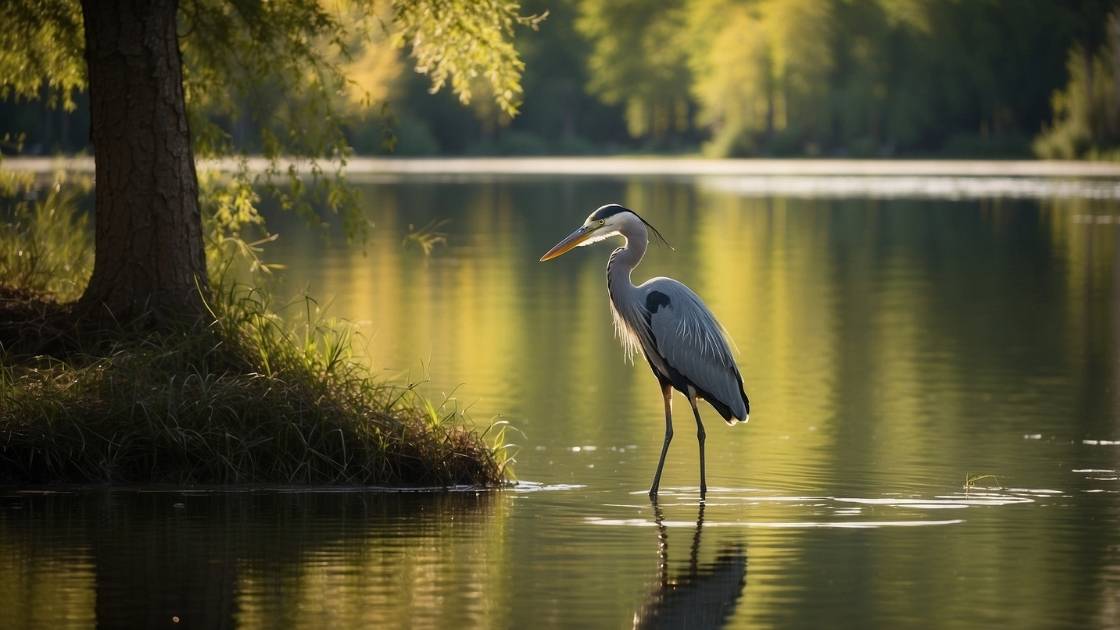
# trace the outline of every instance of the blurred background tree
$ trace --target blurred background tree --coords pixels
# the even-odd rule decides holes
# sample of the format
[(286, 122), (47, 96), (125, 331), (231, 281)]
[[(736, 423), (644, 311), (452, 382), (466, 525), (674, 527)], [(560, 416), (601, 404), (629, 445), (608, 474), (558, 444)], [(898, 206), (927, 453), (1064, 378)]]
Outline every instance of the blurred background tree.
[[(395, 2), (348, 3), (316, 2), (348, 25), (347, 56), (339, 59), (348, 83), (326, 85), (331, 100), (316, 105), (307, 87), (321, 79), (281, 63), (252, 67), (214, 99), (199, 98), (192, 112), (230, 147), (255, 154), (293, 143), (327, 144), (362, 154), (434, 155), (509, 154), (567, 154), (701, 151), (714, 156), (1116, 157), (1120, 66), (1119, 0), (530, 0), (524, 3), (524, 15), (550, 13), (538, 30), (521, 29), (512, 48), (489, 59), (498, 62), (516, 52), (524, 63), (520, 94), (483, 73), (451, 85), (475, 96), (468, 108), (460, 107), (454, 90), (432, 92), (430, 78), (409, 70), (407, 41), (422, 41), (393, 33)], [(0, 93), (0, 136), (23, 137), (24, 153), (80, 152), (88, 148), (88, 100), (75, 74), (57, 66), (66, 55), (47, 54), (20, 71), (23, 88)], [(230, 44), (191, 36), (193, 7), (207, 2), (188, 2), (179, 13), (188, 82), (248, 43), (236, 31)], [(331, 113), (313, 117), (341, 134), (334, 138), (292, 123), (296, 110), (320, 105)], [(451, 2), (477, 8), (476, 16), (501, 12), (501, 4)], [(519, 117), (500, 101), (506, 93), (521, 104)], [(66, 43), (50, 26), (35, 37)], [(421, 70), (437, 60), (417, 58)]]
[(1035, 153), (1043, 157), (1062, 159), (1081, 157), (1120, 160), (1120, 10), (1113, 10), (1104, 17), (1110, 5), (1105, 2), (1090, 2), (1083, 21), (1078, 25), (1081, 37), (1068, 53), (1066, 64), (1069, 80), (1065, 88), (1053, 94), (1053, 121), (1034, 142)]
[(586, 40), (591, 52), (586, 62), (589, 76), (586, 89), (606, 104), (622, 106), (627, 130), (631, 137), (649, 139), (654, 147), (671, 147), (686, 139), (691, 128), (691, 104), (687, 89), (690, 79), (687, 66), (687, 44), (683, 39), (686, 4), (679, 0), (586, 0), (580, 4), (577, 30)]

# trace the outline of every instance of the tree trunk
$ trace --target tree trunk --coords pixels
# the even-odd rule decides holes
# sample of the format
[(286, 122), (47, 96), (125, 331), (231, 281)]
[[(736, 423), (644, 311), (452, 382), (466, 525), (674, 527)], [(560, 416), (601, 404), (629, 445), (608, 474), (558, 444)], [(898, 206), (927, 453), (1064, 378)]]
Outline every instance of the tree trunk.
[(176, 28), (177, 0), (82, 0), (90, 97), (91, 135), (95, 159), (95, 213), (96, 239), (94, 273), (79, 304), (96, 319), (108, 317), (118, 321), (131, 321), (143, 317), (158, 325), (182, 318), (199, 319), (205, 312), (202, 297), (208, 289), (198, 197), (198, 187), (183, 94), (181, 61)]

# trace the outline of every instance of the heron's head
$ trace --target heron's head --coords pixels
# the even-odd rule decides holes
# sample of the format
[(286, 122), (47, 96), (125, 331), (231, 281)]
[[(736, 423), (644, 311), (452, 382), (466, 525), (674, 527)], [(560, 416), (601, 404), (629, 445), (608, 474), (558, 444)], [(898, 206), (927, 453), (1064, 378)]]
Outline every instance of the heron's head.
[(608, 204), (598, 208), (589, 215), (583, 224), (553, 247), (540, 258), (541, 262), (556, 258), (577, 247), (593, 244), (614, 236), (625, 236), (629, 238), (637, 234), (645, 234), (647, 227), (663, 243), (668, 244), (657, 230), (632, 210), (617, 204)]

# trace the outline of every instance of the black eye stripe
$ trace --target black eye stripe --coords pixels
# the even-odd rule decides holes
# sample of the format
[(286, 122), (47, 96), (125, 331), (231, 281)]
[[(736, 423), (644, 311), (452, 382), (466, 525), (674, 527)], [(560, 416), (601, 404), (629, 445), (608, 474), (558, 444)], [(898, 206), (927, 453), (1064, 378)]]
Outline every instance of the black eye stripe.
[(635, 216), (651, 230), (657, 239), (671, 249), (674, 249), (655, 227), (635, 212), (618, 204), (607, 204), (594, 211), (588, 218), (588, 222), (603, 221), (610, 217), (623, 212), (629, 212)]
[(593, 220), (604, 220), (622, 212), (634, 212), (617, 204), (609, 204), (600, 208), (593, 212), (590, 218)]

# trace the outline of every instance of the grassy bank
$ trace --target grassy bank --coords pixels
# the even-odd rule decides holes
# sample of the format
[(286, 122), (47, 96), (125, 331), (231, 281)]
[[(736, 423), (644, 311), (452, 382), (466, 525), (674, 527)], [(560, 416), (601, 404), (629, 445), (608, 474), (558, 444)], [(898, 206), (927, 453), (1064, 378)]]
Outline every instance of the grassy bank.
[(64, 197), (54, 194), (6, 206), (0, 238), (0, 437), (0, 483), (101, 482), (388, 484), (439, 486), (457, 484), (490, 485), (501, 483), (506, 471), (501, 427), (478, 433), (468, 428), (460, 412), (429, 402), (412, 387), (372, 379), (367, 366), (351, 357), (351, 327), (322, 317), (312, 300), (276, 309), (265, 292), (246, 286), (220, 285), (208, 299), (212, 317), (194, 328), (160, 333), (85, 328), (72, 314), (68, 303), (81, 283), (89, 243), (60, 240), (86, 227)]

